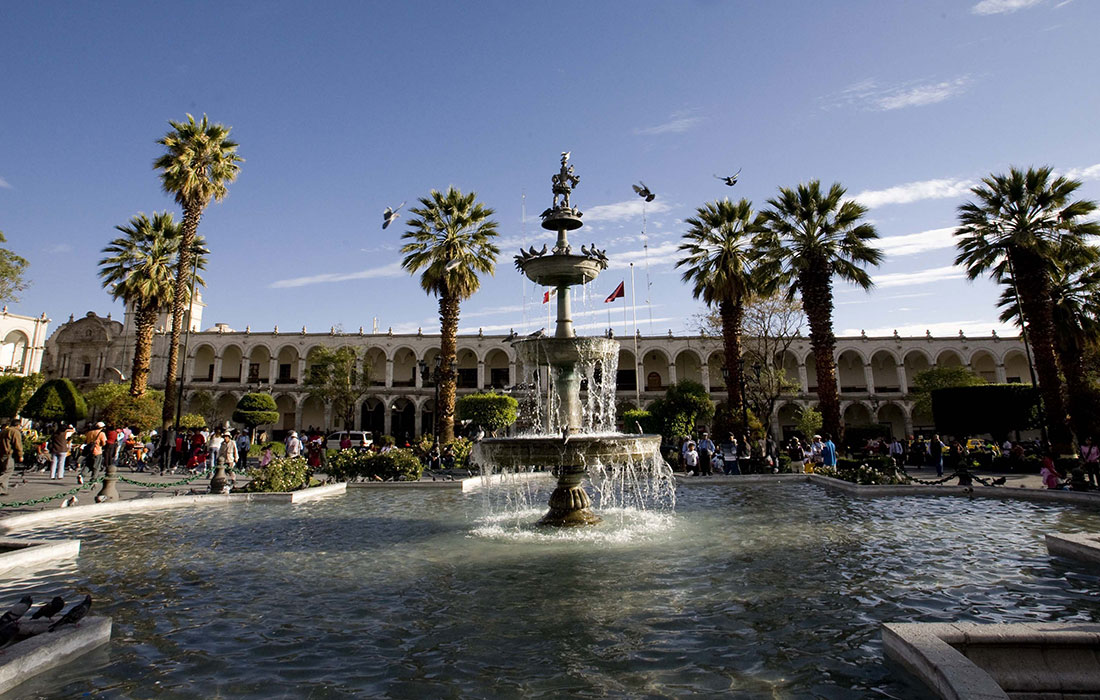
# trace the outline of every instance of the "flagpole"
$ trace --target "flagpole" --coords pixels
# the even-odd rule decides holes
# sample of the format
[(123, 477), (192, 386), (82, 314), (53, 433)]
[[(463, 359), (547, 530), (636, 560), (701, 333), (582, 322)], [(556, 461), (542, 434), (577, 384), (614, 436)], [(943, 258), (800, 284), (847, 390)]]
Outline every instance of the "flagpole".
[(638, 368), (641, 364), (641, 359), (638, 355), (638, 337), (636, 311), (636, 300), (634, 270), (634, 264), (632, 261), (630, 265), (632, 288), (632, 305), (634, 332), (633, 331), (634, 341), (636, 399), (636, 409), (641, 410), (640, 391), (640, 380)]

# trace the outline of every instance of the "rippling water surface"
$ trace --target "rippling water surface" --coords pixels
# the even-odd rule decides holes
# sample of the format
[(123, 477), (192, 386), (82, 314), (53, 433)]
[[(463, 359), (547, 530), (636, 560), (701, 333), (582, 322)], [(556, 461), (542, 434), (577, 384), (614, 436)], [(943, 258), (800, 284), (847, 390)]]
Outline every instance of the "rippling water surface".
[(881, 621), (1100, 621), (1098, 572), (1048, 558), (1042, 534), (1100, 529), (1100, 513), (1057, 506), (985, 500), (910, 498), (859, 500), (830, 495), (807, 483), (776, 486), (682, 488), (675, 514), (613, 513), (605, 525), (577, 536), (518, 527), (514, 518), (484, 518), (481, 498), (450, 492), (351, 490), (346, 496), (304, 505), (248, 505), (171, 510), (19, 533), (81, 538), (84, 544), (78, 561), (25, 578), (0, 578), (7, 599), (28, 590), (37, 600), (89, 590), (96, 599), (94, 612), (115, 618), (114, 638), (108, 649), (21, 689), (21, 697), (296, 697), (491, 698), (729, 696), (751, 698), (922, 697), (920, 689), (903, 684), (883, 662), (878, 626)]

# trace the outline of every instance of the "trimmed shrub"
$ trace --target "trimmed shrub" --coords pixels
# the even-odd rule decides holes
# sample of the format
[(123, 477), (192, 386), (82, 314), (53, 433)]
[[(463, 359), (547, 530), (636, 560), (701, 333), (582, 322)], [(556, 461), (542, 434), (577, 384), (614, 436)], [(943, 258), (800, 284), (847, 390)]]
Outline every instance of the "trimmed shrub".
[(271, 446), (273, 454), (277, 457), (285, 457), (285, 443), (274, 441), (262, 444), (258, 443), (251, 443), (248, 454), (249, 457), (260, 457), (265, 446)]
[(248, 475), (251, 480), (247, 488), (249, 492), (283, 492), (297, 490), (308, 486), (310, 475), (310, 470), (305, 459), (300, 457), (292, 458), (281, 457), (273, 460), (265, 468), (256, 467), (249, 470)]
[(469, 458), (473, 448), (473, 442), (466, 438), (457, 438), (448, 444), (454, 457), (454, 468), (459, 469), (465, 469), (469, 468)]
[(410, 449), (396, 449), (383, 453), (376, 453), (354, 450), (345, 450), (334, 453), (329, 459), (326, 471), (329, 476), (339, 481), (374, 480), (401, 480), (412, 481), (419, 480), (423, 470), (421, 462)]
[(22, 391), (24, 378), (20, 376), (9, 376), (5, 377), (0, 377), (0, 417), (12, 417), (16, 416), (19, 410), (22, 397)]
[(630, 409), (622, 413), (623, 431), (632, 434), (637, 431), (637, 426), (640, 425), (644, 433), (649, 434), (659, 433), (659, 426), (656, 424), (656, 420), (652, 413), (646, 410), (634, 409)]
[(270, 394), (264, 393), (249, 393), (240, 398), (232, 415), (232, 421), (246, 425), (250, 430), (262, 425), (278, 423), (279, 415), (276, 402)]
[(76, 422), (87, 416), (87, 406), (83, 397), (69, 379), (51, 379), (44, 383), (28, 400), (22, 411), (23, 415), (38, 420), (56, 422)]
[(489, 432), (495, 432), (506, 428), (515, 423), (518, 413), (518, 400), (506, 395), (493, 393), (477, 393), (460, 397), (457, 401), (455, 406), (456, 416), (459, 420), (469, 421), (474, 425), (480, 426)]
[(206, 422), (204, 417), (198, 414), (192, 413), (187, 413), (180, 416), (180, 427), (187, 429), (203, 428), (206, 427)]
[(844, 480), (861, 485), (890, 485), (907, 483), (901, 471), (895, 469), (889, 457), (875, 457), (863, 461), (847, 459), (839, 459), (835, 469), (818, 465), (814, 465), (814, 472), (820, 475)]
[(161, 424), (163, 397), (158, 398), (149, 392), (140, 397), (132, 397), (128, 393), (116, 398), (105, 407), (102, 416), (105, 422), (116, 427), (130, 426), (138, 428), (139, 432), (148, 431)]

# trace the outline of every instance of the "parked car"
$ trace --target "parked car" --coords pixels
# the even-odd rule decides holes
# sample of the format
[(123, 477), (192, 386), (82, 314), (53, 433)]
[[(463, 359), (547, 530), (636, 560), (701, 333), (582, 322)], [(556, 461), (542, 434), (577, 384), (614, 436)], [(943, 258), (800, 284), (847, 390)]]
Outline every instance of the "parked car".
[(345, 436), (350, 437), (352, 448), (357, 448), (364, 445), (368, 446), (373, 443), (372, 434), (366, 431), (341, 431), (330, 434), (327, 438), (326, 443), (326, 449), (336, 450), (340, 448), (340, 444)]

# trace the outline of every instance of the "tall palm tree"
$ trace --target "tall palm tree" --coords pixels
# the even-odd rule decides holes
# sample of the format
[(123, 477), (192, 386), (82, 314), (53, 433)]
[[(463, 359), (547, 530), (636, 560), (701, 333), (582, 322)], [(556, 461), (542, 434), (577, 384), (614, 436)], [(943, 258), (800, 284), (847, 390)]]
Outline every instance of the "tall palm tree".
[(1065, 246), (1075, 247), (1085, 244), (1088, 238), (1100, 234), (1100, 225), (1082, 220), (1096, 209), (1096, 203), (1088, 200), (1072, 201), (1072, 194), (1082, 185), (1079, 181), (1054, 176), (1050, 167), (1045, 167), (1023, 171), (1012, 167), (1007, 175), (992, 174), (971, 190), (975, 199), (960, 206), (958, 212), (960, 226), (955, 231), (957, 249), (956, 264), (965, 266), (970, 280), (987, 273), (1000, 283), (1012, 277), (1015, 282), (1044, 406), (1045, 418), (1053, 446), (1064, 455), (1072, 450), (1073, 437), (1067, 422), (1067, 409), (1057, 362), (1052, 294), (1051, 263)]
[[(134, 310), (135, 346), (131, 378), (130, 394), (135, 397), (144, 395), (147, 388), (154, 329), (160, 312), (168, 308), (173, 297), (175, 285), (174, 273), (181, 239), (180, 228), (169, 212), (155, 213), (151, 219), (141, 212), (133, 217), (128, 224), (114, 227), (125, 236), (114, 239), (102, 251), (106, 256), (99, 261), (99, 275), (105, 288), (109, 289), (114, 299), (121, 299)], [(198, 255), (199, 269), (205, 268), (205, 250), (200, 236), (193, 252)]]
[(872, 224), (861, 221), (868, 209), (853, 200), (844, 198), (846, 190), (837, 182), (823, 193), (819, 180), (793, 188), (780, 188), (779, 196), (768, 201), (769, 209), (764, 212), (766, 230), (757, 237), (756, 243), (762, 254), (761, 273), (773, 289), (785, 289), (789, 298), (800, 295), (810, 330), (810, 339), (816, 363), (817, 389), (824, 430), (834, 436), (840, 436), (841, 420), (835, 361), (835, 338), (832, 325), (834, 276), (868, 290), (874, 285), (864, 266), (881, 264), (883, 253), (871, 243), (879, 237)]
[(712, 307), (716, 306), (721, 320), (725, 356), (727, 404), (731, 411), (741, 407), (745, 399), (742, 395), (741, 332), (745, 302), (760, 289), (753, 268), (756, 252), (752, 245), (753, 237), (762, 230), (763, 216), (753, 212), (751, 201), (742, 199), (734, 205), (728, 198), (705, 204), (697, 209), (696, 215), (684, 221), (689, 226), (678, 249), (684, 256), (676, 263), (676, 267), (685, 267), (681, 280), (692, 284), (692, 295)]
[(174, 417), (177, 389), (175, 383), (178, 361), (178, 351), (193, 261), (191, 255), (199, 223), (206, 206), (213, 200), (219, 201), (227, 195), (227, 184), (236, 179), (242, 160), (236, 152), (238, 144), (229, 139), (230, 128), (220, 124), (210, 123), (205, 114), (198, 123), (189, 113), (185, 122), (169, 121), (172, 129), (156, 143), (165, 147), (166, 152), (154, 161), (154, 169), (159, 170), (164, 191), (173, 195), (183, 210), (180, 253), (178, 257), (172, 309), (172, 325), (162, 420), (166, 429)]
[[(1048, 260), (1051, 285), (1052, 318), (1055, 330), (1054, 345), (1066, 387), (1072, 427), (1078, 436), (1090, 435), (1096, 427), (1090, 422), (1095, 416), (1096, 391), (1087, 375), (1084, 359), (1100, 340), (1100, 321), (1094, 313), (1100, 306), (1100, 250), (1090, 245), (1081, 245), (1075, 239), (1064, 243), (1052, 259)], [(1019, 300), (1010, 276), (1003, 288), (998, 304), (1002, 309), (1000, 321), (1022, 326)]]
[(454, 439), (454, 418), (456, 379), (454, 368), (460, 302), (475, 293), (480, 287), (479, 273), (494, 274), (496, 259), (500, 251), (492, 242), (498, 234), (496, 222), (490, 218), (495, 212), (476, 201), (476, 192), (465, 195), (453, 186), (443, 193), (432, 189), (428, 197), (419, 198), (419, 206), (410, 208), (411, 217), (407, 222), (408, 229), (402, 236), (403, 267), (411, 274), (421, 271), (420, 283), (425, 292), (439, 296), (439, 311), (441, 326), (439, 381), (439, 405), (436, 412), (436, 431), (438, 440), (444, 444)]

